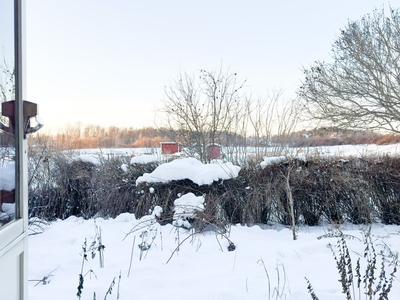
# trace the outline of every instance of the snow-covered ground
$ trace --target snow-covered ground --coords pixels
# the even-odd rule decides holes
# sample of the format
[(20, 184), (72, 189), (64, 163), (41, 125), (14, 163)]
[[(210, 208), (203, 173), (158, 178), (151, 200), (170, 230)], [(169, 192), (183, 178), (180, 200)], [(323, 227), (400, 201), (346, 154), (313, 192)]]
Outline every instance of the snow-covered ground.
[[(246, 151), (248, 155), (265, 151), (268, 156), (272, 156), (277, 155), (277, 151), (279, 150), (279, 155), (284, 155), (288, 153), (292, 153), (296, 154), (301, 153), (305, 155), (340, 156), (356, 156), (356, 157), (374, 154), (378, 153), (382, 155), (386, 154), (389, 155), (398, 154), (400, 151), (400, 144), (381, 145), (371, 144), (364, 144), (362, 145), (348, 145), (326, 146), (292, 148), (270, 147), (265, 147), (257, 149), (253, 147), (248, 147), (245, 149), (241, 149)], [(100, 153), (106, 156), (109, 155), (137, 155), (150, 154), (154, 155), (161, 160), (165, 157), (160, 152), (160, 148), (106, 148), (104, 149), (83, 149), (73, 151), (77, 154), (97, 155)]]
[[(98, 299), (189, 299), (193, 300), (216, 299), (240, 300), (245, 299), (311, 299), (307, 291), (306, 277), (310, 280), (319, 299), (346, 299), (342, 292), (338, 274), (331, 250), (326, 246), (330, 243), (336, 246), (337, 238), (321, 238), (333, 228), (329, 225), (316, 227), (300, 227), (297, 231), (298, 240), (293, 241), (291, 230), (278, 225), (262, 228), (258, 227), (232, 226), (225, 236), (214, 232), (196, 234), (189, 236), (195, 232), (177, 228), (171, 225), (161, 226), (148, 220), (136, 220), (132, 214), (123, 214), (114, 219), (85, 220), (71, 217), (66, 220), (55, 222), (45, 227), (43, 234), (29, 236), (29, 295), (30, 300), (76, 299), (80, 272), (84, 275), (82, 299)], [(400, 226), (384, 226), (377, 224), (372, 227), (372, 235), (377, 253), (387, 245), (394, 251), (400, 250)], [(350, 237), (346, 238), (355, 269), (356, 259), (361, 258), (361, 270), (365, 273), (366, 261), (363, 256), (365, 246), (361, 240), (363, 227), (352, 225), (344, 225), (341, 230)], [(100, 268), (97, 234), (100, 230), (104, 249), (104, 267)], [(400, 299), (400, 277), (396, 277), (389, 299)], [(83, 249), (85, 239), (87, 244), (87, 261), (83, 261)], [(89, 248), (92, 243), (96, 243), (94, 259)], [(231, 241), (236, 246), (235, 251), (227, 251)], [(104, 297), (112, 284), (112, 294)], [(393, 268), (387, 266), (387, 277)], [(374, 276), (379, 277), (379, 264)], [(139, 246), (151, 245), (147, 251), (143, 246), (140, 250)]]
[[(162, 226), (156, 222), (156, 217), (162, 215), (161, 208), (155, 207), (153, 211), (139, 220), (132, 214), (122, 214), (114, 219), (98, 219), (85, 220), (73, 217), (48, 224), (38, 221), (31, 226), (31, 233), (41, 233), (29, 235), (29, 300), (77, 299), (80, 274), (84, 277), (81, 286), (81, 299), (222, 299), (312, 299), (308, 293), (306, 277), (311, 283), (319, 299), (345, 299), (333, 254), (327, 244), (332, 244), (335, 251), (338, 239), (332, 236), (333, 226), (328, 224), (316, 227), (297, 227), (297, 240), (292, 240), (292, 230), (281, 225), (255, 226), (249, 227), (237, 225), (229, 227), (226, 232), (211, 231), (199, 233), (169, 224)], [(188, 178), (199, 184), (208, 184), (212, 181), (236, 176), (240, 168), (229, 163), (220, 163), (205, 165), (191, 159), (183, 159), (162, 165), (150, 174), (144, 174), (139, 181), (149, 182)], [(382, 250), (386, 253), (386, 276), (388, 279), (393, 269), (389, 264), (395, 252), (400, 249), (400, 227), (374, 224), (370, 230), (377, 254)], [(380, 146), (348, 146), (308, 148), (307, 152), (322, 155), (345, 155), (394, 154), (398, 153), (398, 145)], [(340, 226), (346, 238), (355, 272), (357, 258), (361, 263), (361, 275), (365, 274), (367, 263), (364, 253), (366, 246), (363, 242), (363, 233), (368, 227), (345, 224)], [(195, 211), (204, 209), (202, 195), (187, 194), (177, 196), (175, 203), (174, 225), (188, 227), (189, 218)], [(143, 163), (156, 160), (160, 154), (143, 150), (130, 163)], [(400, 299), (400, 276), (395, 278), (389, 299)], [(381, 260), (379, 255), (375, 272), (375, 286), (379, 281)], [(126, 149), (110, 151), (102, 150), (103, 154), (132, 154)], [(92, 161), (96, 151), (86, 151), (81, 158)], [(303, 155), (306, 151), (298, 149), (295, 153)], [(265, 164), (272, 163), (272, 159), (264, 159)], [(360, 292), (355, 288), (356, 300)], [(99, 266), (104, 261), (104, 267)]]

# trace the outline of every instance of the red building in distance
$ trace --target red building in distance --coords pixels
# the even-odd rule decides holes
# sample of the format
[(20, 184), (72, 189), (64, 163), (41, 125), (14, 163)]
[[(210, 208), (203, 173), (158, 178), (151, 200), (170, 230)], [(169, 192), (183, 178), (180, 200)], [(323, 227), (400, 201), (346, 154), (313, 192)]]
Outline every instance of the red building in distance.
[(176, 142), (161, 142), (161, 154), (174, 154), (182, 151), (182, 145)]

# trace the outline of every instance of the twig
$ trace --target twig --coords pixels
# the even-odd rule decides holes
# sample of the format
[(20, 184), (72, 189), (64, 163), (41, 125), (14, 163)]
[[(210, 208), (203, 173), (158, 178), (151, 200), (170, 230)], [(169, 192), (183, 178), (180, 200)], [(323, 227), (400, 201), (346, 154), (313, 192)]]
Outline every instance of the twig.
[(118, 280), (117, 295), (117, 300), (119, 299), (120, 293), (119, 295), (120, 288), (121, 274), (121, 269), (120, 272)]
[(223, 249), (219, 240), (218, 239), (217, 233), (215, 233), (215, 236), (218, 243), (220, 247), (221, 252), (223, 252)]
[(43, 285), (49, 284), (48, 283), (50, 282), (49, 279), (50, 276), (54, 276), (52, 275), (51, 275), (57, 268), (55, 269), (49, 273), (40, 280), (28, 280), (31, 281), (38, 281), (36, 285), (35, 283), (35, 287), (41, 283), (42, 281)]
[(191, 237), (193, 237), (191, 236), (197, 233), (193, 233), (189, 235), (179, 243), (177, 247), (176, 247), (167, 261), (166, 263), (167, 265), (172, 258), (175, 252), (179, 251), (179, 247), (187, 240)]
[(99, 237), (98, 235), (99, 247), (98, 245), (99, 256), (100, 268), (104, 268), (104, 251), (105, 247), (102, 243), (101, 227), (99, 227)]
[(108, 294), (110, 294), (111, 296), (112, 292), (112, 288), (114, 287), (115, 283), (115, 276), (113, 280), (110, 285), (110, 286), (105, 295), (104, 300), (106, 300)]
[(268, 292), (269, 298), (270, 300), (271, 291), (270, 280), (269, 275), (264, 262), (262, 258), (258, 261), (261, 262), (262, 265), (266, 274), (268, 282)]
[(136, 236), (135, 234), (133, 241), (132, 248), (131, 252), (130, 261), (128, 272), (128, 275), (127, 275), (129, 278), (132, 263), (134, 250), (135, 240)]

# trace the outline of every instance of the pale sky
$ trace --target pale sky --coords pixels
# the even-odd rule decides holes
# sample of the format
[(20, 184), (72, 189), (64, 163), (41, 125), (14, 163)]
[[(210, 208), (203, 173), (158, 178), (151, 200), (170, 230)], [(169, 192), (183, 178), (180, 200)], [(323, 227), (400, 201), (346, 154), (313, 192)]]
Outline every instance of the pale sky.
[(76, 123), (138, 128), (154, 125), (155, 108), (164, 97), (164, 87), (177, 77), (179, 71), (193, 74), (200, 69), (215, 70), (222, 66), (238, 73), (239, 78), (247, 79), (247, 91), (262, 96), (272, 89), (284, 89), (286, 98), (292, 98), (302, 79), (301, 67), (310, 65), (314, 60), (329, 60), (331, 45), (348, 20), (357, 20), (374, 9), (390, 5), (394, 8), (400, 8), (400, 1), (368, 0), (208, 0), (154, 0), (135, 1), (131, 0), (26, 0), (27, 100), (38, 103), (40, 116), (47, 129), (53, 130), (63, 125)]

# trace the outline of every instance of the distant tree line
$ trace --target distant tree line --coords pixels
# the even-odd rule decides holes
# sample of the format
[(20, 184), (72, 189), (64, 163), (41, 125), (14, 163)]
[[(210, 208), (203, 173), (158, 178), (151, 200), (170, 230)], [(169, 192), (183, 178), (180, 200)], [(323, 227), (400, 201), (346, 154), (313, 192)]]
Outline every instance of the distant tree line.
[(167, 141), (173, 141), (174, 137), (171, 132), (163, 128), (155, 128), (147, 127), (139, 129), (135, 129), (131, 127), (125, 128), (121, 128), (114, 126), (105, 127), (91, 124), (89, 125), (78, 124), (72, 125), (68, 125), (55, 134), (39, 133), (30, 137), (31, 143), (34, 144), (37, 140), (45, 138), (53, 145), (60, 149), (80, 149), (103, 148), (111, 148), (132, 147), (149, 148), (158, 147), (160, 142)]
[[(171, 142), (179, 141), (181, 137), (178, 132), (170, 130), (167, 128), (157, 128), (147, 127), (139, 129), (129, 128), (119, 128), (114, 126), (108, 127), (103, 127), (96, 125), (68, 125), (63, 131), (53, 135), (47, 135), (40, 132), (29, 137), (30, 145), (39, 144), (44, 138), (56, 148), (65, 150), (80, 149), (111, 148), (159, 148), (161, 142)], [(325, 146), (356, 144), (391, 144), (400, 143), (400, 135), (396, 134), (357, 130), (343, 129), (335, 127), (322, 127), (309, 130), (299, 130), (286, 135), (274, 135), (270, 137), (250, 136), (244, 136), (232, 133), (223, 133), (216, 137), (216, 141), (224, 147), (276, 147), (281, 146), (302, 147)], [(7, 133), (0, 133), (0, 141), (2, 145), (8, 145), (11, 136)], [(186, 136), (192, 133), (186, 132)]]
[[(55, 134), (50, 135), (40, 132), (29, 137), (32, 145), (37, 141), (46, 138), (51, 144), (60, 149), (65, 149), (69, 150), (74, 149), (109, 148), (122, 148), (126, 147), (141, 148), (155, 148), (159, 147), (161, 142), (180, 142), (180, 135), (188, 135), (196, 133), (184, 132), (179, 132), (166, 128), (161, 128), (147, 127), (136, 129), (131, 127), (125, 128), (121, 128), (114, 126), (104, 127), (97, 125), (83, 125), (78, 123), (74, 125), (69, 125), (59, 132)], [(230, 133), (221, 133), (217, 140), (222, 146), (233, 145), (245, 145), (246, 141), (242, 136)]]

